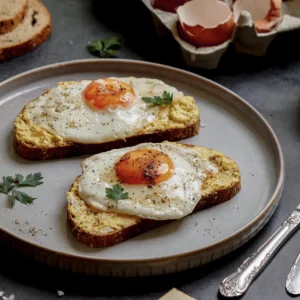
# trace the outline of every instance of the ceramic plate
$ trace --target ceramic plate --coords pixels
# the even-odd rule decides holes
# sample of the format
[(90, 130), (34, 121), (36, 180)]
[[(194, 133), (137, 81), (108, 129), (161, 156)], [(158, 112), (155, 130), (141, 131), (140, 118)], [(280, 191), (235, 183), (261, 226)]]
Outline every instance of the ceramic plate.
[[(32, 256), (38, 261), (69, 270), (108, 276), (144, 276), (176, 272), (198, 266), (220, 257), (242, 245), (260, 230), (272, 215), (279, 201), (283, 187), (284, 175), (284, 162), (281, 148), (273, 131), (260, 114), (244, 100), (224, 87), (191, 73), (161, 65), (137, 61), (95, 59), (97, 60), (80, 60), (46, 66), (19, 75), (0, 84), (0, 176), (41, 172), (44, 177), (44, 184), (34, 188), (26, 188), (27, 193), (37, 198), (32, 205), (27, 206), (17, 202), (14, 208), (10, 208), (6, 195), (0, 193), (0, 237), (27, 255)], [(42, 93), (44, 89), (55, 86), (58, 81), (92, 79), (108, 76), (126, 76), (149, 77), (160, 79), (195, 98), (201, 113), (201, 129), (199, 135), (183, 141), (216, 149), (235, 160), (240, 168), (242, 180), (242, 189), (234, 198), (227, 202), (177, 221), (114, 246), (103, 249), (92, 249), (78, 242), (71, 234), (66, 217), (66, 193), (75, 177), (81, 173), (80, 163), (83, 157), (50, 161), (34, 162), (23, 159), (16, 154), (13, 147), (13, 120), (26, 103)]]

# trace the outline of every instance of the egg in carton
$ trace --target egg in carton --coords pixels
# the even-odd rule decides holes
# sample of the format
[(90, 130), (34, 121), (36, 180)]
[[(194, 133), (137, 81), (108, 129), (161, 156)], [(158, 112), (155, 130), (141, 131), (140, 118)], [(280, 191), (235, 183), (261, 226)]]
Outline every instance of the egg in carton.
[(171, 35), (179, 43), (183, 57), (187, 65), (210, 69), (218, 68), (217, 67), (221, 58), (232, 42), (235, 45), (236, 51), (258, 56), (264, 56), (270, 43), (278, 33), (300, 28), (300, 0), (183, 0), (142, 0), (146, 7), (150, 10), (157, 34), (162, 37)]

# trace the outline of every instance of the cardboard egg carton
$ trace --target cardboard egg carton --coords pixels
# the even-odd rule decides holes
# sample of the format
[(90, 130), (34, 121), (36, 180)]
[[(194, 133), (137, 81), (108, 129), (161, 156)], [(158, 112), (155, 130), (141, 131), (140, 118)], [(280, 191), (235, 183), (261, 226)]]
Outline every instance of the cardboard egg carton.
[[(258, 56), (262, 56), (265, 54), (270, 43), (278, 33), (292, 30), (300, 28), (300, 0), (286, 0), (282, 2), (281, 14), (281, 18), (278, 24), (270, 31), (266, 33), (257, 33), (255, 26), (250, 15), (247, 11), (243, 11), (240, 15), (231, 38), (223, 43), (212, 47), (200, 47), (198, 48), (182, 40), (179, 34), (177, 25), (178, 23), (178, 17), (176, 13), (172, 13), (153, 8), (152, 3), (153, 0), (142, 0), (146, 7), (150, 10), (157, 34), (162, 37), (171, 35), (177, 41), (180, 46), (183, 57), (187, 65), (210, 69), (218, 68), (217, 67), (222, 56), (226, 51), (231, 43), (234, 43), (236, 51)], [(232, 8), (232, 0), (222, 0), (225, 2)]]

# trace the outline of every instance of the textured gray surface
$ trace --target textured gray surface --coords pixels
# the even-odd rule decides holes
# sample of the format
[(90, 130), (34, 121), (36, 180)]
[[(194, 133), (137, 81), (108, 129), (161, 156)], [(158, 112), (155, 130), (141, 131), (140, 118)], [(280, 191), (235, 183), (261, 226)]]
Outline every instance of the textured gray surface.
[[(179, 274), (149, 279), (114, 280), (67, 274), (35, 265), (0, 246), (0, 291), (4, 290), (7, 295), (14, 293), (17, 300), (57, 299), (57, 289), (65, 291), (64, 299), (123, 299), (128, 300), (139, 299), (156, 300), (174, 286), (198, 300), (218, 299), (218, 286), (221, 280), (238, 267), (245, 258), (268, 238), (300, 201), (299, 195), (300, 165), (299, 155), (300, 143), (300, 69), (300, 45), (298, 41), (299, 31), (279, 35), (270, 47), (266, 57), (252, 57), (235, 54), (232, 48), (223, 58), (219, 69), (213, 71), (188, 69), (213, 80), (229, 88), (243, 97), (261, 112), (269, 122), (278, 136), (283, 148), (286, 162), (286, 181), (281, 203), (270, 221), (258, 235), (240, 249), (218, 261), (201, 268)], [(177, 44), (171, 40), (162, 40), (156, 37), (149, 14), (139, 1), (111, 0), (100, 1), (80, 0), (43, 0), (53, 16), (53, 33), (50, 40), (30, 54), (0, 64), (0, 80), (45, 64), (75, 59), (92, 57), (85, 49), (87, 41), (115, 34), (122, 37), (123, 45), (118, 57), (152, 61), (187, 69), (184, 65)], [(276, 299), (283, 300), (292, 298), (285, 292), (285, 278), (300, 248), (298, 240), (300, 236), (299, 231), (288, 242), (275, 257), (272, 262), (257, 279), (243, 298), (247, 300), (257, 299), (270, 300)]]

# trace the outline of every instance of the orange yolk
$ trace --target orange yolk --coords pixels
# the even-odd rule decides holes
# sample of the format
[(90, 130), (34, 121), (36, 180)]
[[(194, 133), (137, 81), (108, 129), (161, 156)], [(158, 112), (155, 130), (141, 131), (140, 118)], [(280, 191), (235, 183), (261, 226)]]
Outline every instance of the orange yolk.
[(158, 183), (165, 181), (171, 177), (174, 173), (174, 169), (172, 161), (169, 156), (160, 151), (153, 149), (139, 149), (130, 152), (123, 155), (120, 160), (116, 163), (115, 168), (116, 173), (121, 182), (129, 184), (146, 184), (150, 187)]
[(91, 106), (98, 109), (103, 109), (109, 107), (114, 109), (120, 106), (125, 107), (129, 106), (135, 99), (135, 93), (132, 87), (124, 82), (112, 79), (105, 78), (98, 81), (93, 81), (85, 88), (84, 93), (84, 97), (86, 102)]

